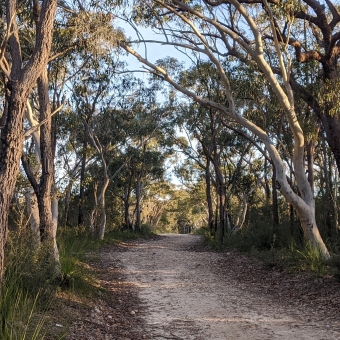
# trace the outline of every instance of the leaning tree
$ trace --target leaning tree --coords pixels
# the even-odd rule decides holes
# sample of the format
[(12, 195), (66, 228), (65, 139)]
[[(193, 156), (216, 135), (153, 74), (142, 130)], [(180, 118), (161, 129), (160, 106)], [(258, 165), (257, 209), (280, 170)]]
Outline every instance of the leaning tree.
[[(276, 176), (276, 185), (288, 202), (294, 207), (300, 220), (306, 239), (314, 245), (319, 248), (325, 258), (329, 258), (329, 253), (320, 235), (315, 218), (315, 206), (314, 195), (305, 172), (305, 136), (295, 108), (294, 92), (291, 85), (291, 61), (286, 45), (282, 45), (280, 35), (276, 27), (276, 20), (273, 14), (274, 9), (264, 0), (263, 5), (267, 20), (265, 24), (257, 20), (259, 12), (256, 5), (244, 5), (237, 0), (212, 2), (204, 1), (197, 1), (185, 2), (178, 0), (166, 1), (157, 0), (150, 2), (145, 0), (145, 7), (136, 9), (137, 13), (136, 18), (149, 24), (166, 38), (159, 41), (143, 41), (147, 43), (157, 43), (174, 46), (189, 53), (199, 54), (210, 61), (214, 66), (221, 79), (225, 93), (226, 102), (222, 103), (200, 96), (194, 91), (183, 87), (167, 68), (139, 54), (133, 47), (133, 42), (121, 41), (120, 45), (123, 49), (137, 58), (151, 73), (169, 83), (177, 90), (199, 103), (217, 110), (230, 119), (252, 132), (265, 146), (272, 161), (275, 166)], [(254, 66), (264, 75), (266, 80), (275, 94), (288, 122), (294, 146), (292, 160), (299, 194), (295, 192), (287, 180), (286, 173), (286, 167), (273, 140), (264, 129), (252, 120), (246, 118), (238, 108), (234, 98), (228, 75), (225, 71), (224, 63), (232, 62), (236, 58)], [(267, 33), (273, 37), (274, 58), (268, 56), (265, 50), (266, 45), (262, 33)], [(237, 19), (237, 24), (233, 21)]]

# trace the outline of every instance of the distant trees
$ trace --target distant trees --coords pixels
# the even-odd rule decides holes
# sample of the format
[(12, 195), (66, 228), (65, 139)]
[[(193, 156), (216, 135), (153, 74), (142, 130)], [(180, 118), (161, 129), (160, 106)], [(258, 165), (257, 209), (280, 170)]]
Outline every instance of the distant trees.
[[(294, 208), (300, 220), (306, 238), (321, 250), (325, 258), (329, 258), (329, 253), (319, 233), (316, 223), (314, 193), (305, 173), (305, 148), (306, 136), (297, 109), (294, 94), (294, 76), (291, 57), (287, 48), (290, 41), (284, 34), (293, 30), (292, 21), (293, 16), (306, 17), (313, 22), (312, 17), (293, 10), (288, 11), (265, 1), (262, 8), (252, 5), (251, 12), (247, 4), (241, 2), (197, 1), (188, 3), (176, 0), (172, 1), (155, 1), (145, 6), (145, 11), (136, 9), (135, 19), (151, 25), (166, 37), (164, 41), (146, 41), (150, 43), (159, 43), (181, 48), (197, 56), (208, 59), (214, 67), (219, 76), (224, 92), (225, 101), (223, 102), (201, 95), (194, 89), (190, 90), (181, 84), (178, 78), (172, 76), (170, 70), (163, 66), (141, 56), (126, 42), (121, 42), (121, 47), (149, 68), (150, 72), (166, 81), (176, 89), (203, 106), (207, 106), (222, 113), (254, 134), (264, 145), (275, 167), (276, 185), (286, 199)], [(275, 143), (275, 136), (271, 137), (266, 129), (241, 113), (225, 65), (235, 59), (252, 67), (261, 73), (275, 95), (288, 123), (293, 142), (292, 164), (299, 193), (295, 193), (286, 176), (286, 167)], [(336, 10), (331, 6), (334, 20), (322, 28), (325, 37), (332, 25), (336, 26), (338, 18)], [(336, 44), (337, 38), (335, 34), (329, 48)], [(323, 6), (312, 6), (316, 13)], [(272, 43), (267, 49), (266, 39), (271, 39)], [(319, 21), (321, 17), (326, 20), (325, 14), (319, 13)], [(265, 18), (265, 21), (258, 20), (259, 17)], [(331, 54), (335, 57), (336, 49)]]
[[(12, 197), (15, 189), (15, 202), (26, 200), (26, 217), (34, 234), (32, 246), (39, 248), (40, 242), (48, 243), (51, 257), (58, 268), (58, 255), (56, 239), (57, 224), (86, 226), (96, 237), (103, 238), (106, 230), (114, 226), (135, 231), (148, 227), (165, 230), (179, 230), (182, 226), (207, 227), (212, 237), (222, 243), (232, 234), (240, 234), (257, 220), (266, 220), (275, 239), (283, 221), (289, 221), (291, 235), (300, 230), (296, 227), (298, 219), (306, 239), (320, 250), (326, 259), (330, 255), (323, 239), (336, 240), (338, 233), (338, 197), (340, 154), (338, 99), (339, 13), (336, 4), (306, 1), (288, 4), (275, 1), (214, 1), (146, 0), (126, 8), (126, 2), (76, 2), (34, 1), (28, 9), (13, 0), (8, 0), (3, 7), (4, 19), (0, 64), (3, 76), (1, 91), (4, 105), (0, 117), (0, 263), (3, 259)], [(159, 40), (128, 38), (118, 26), (118, 17), (145, 27), (158, 33)], [(128, 74), (132, 68), (122, 60), (126, 52), (141, 61), (143, 79)], [(173, 48), (174, 54), (170, 56), (139, 52), (152, 43)], [(175, 173), (180, 184), (171, 183), (169, 172)], [(15, 181), (20, 174), (21, 182), (15, 188)], [(114, 16), (122, 7), (125, 14)]]

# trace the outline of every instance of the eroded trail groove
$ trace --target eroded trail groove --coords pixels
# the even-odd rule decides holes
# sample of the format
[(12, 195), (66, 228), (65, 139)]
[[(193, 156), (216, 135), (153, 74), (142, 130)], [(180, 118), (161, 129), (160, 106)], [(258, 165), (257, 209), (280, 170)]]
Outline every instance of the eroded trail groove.
[[(188, 235), (166, 234), (156, 240), (140, 241), (132, 245), (127, 251), (114, 253), (116, 257), (120, 260), (128, 280), (138, 289), (143, 311), (142, 316), (145, 320), (144, 339), (193, 339), (198, 340), (255, 339), (314, 339), (340, 339), (340, 328), (337, 316), (333, 319), (326, 317), (322, 309), (318, 309), (317, 300), (296, 303), (292, 304), (278, 292), (271, 294), (266, 286), (255, 285), (253, 290), (251, 283), (242, 284), (238, 270), (243, 270), (242, 266), (238, 268), (233, 259), (233, 268), (228, 268), (228, 254), (205, 251), (195, 251), (193, 247), (201, 241), (198, 236)], [(272, 290), (280, 290), (278, 286)]]

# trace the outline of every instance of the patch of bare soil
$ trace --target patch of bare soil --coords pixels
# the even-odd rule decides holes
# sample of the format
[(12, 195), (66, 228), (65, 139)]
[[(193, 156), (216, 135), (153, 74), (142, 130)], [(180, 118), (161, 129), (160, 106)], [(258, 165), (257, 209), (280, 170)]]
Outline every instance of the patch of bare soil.
[(340, 310), (340, 285), (331, 278), (319, 279), (307, 274), (293, 275), (277, 269), (268, 269), (259, 261), (234, 253), (220, 253), (201, 249), (199, 236), (170, 234), (154, 240), (140, 240), (102, 251), (101, 262), (96, 265), (100, 284), (107, 292), (103, 298), (93, 302), (90, 310), (77, 311), (79, 320), (72, 325), (67, 340), (90, 339), (115, 339), (119, 340), (130, 339), (193, 339), (197, 340), (252, 339), (311, 339), (316, 340), (327, 339), (340, 339), (340, 324), (338, 317)]
[(98, 298), (86, 303), (68, 301), (64, 306), (68, 309), (73, 308), (73, 312), (72, 319), (77, 319), (71, 324), (66, 340), (118, 340), (145, 339), (144, 324), (141, 305), (138, 295), (138, 290), (135, 285), (128, 280), (126, 271), (117, 257), (115, 252), (123, 253), (132, 247), (133, 243), (129, 244), (122, 243), (118, 246), (107, 247), (101, 252), (100, 261), (94, 261), (91, 265), (93, 271), (98, 281), (99, 288), (104, 292)]

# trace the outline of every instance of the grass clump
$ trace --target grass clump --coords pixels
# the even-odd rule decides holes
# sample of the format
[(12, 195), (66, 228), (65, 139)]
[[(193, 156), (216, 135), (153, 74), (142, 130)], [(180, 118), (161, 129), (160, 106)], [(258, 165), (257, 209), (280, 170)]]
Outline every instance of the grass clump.
[(47, 309), (53, 298), (53, 290), (49, 282), (53, 269), (46, 259), (48, 258), (44, 248), (37, 250), (32, 247), (32, 239), (30, 233), (25, 233), (11, 232), (6, 246), (5, 269), (1, 288), (0, 303), (0, 339), (5, 340), (33, 340), (44, 339), (45, 335), (44, 326)]
[(94, 292), (97, 286), (94, 278), (91, 274), (91, 271), (85, 263), (87, 253), (96, 254), (101, 246), (101, 241), (91, 236), (91, 234), (82, 227), (76, 227), (78, 228), (66, 229), (61, 229), (58, 236), (58, 241), (59, 253), (61, 268), (61, 276), (59, 285), (62, 290), (70, 290), (80, 295), (89, 295)]
[(320, 249), (316, 246), (307, 241), (305, 241), (302, 247), (298, 248), (292, 243), (290, 250), (292, 254), (297, 260), (297, 262), (300, 266), (299, 270), (309, 270), (315, 273), (318, 277), (322, 277), (326, 271), (326, 262), (324, 258)]
[[(147, 228), (143, 228), (141, 233), (124, 230), (113, 230), (106, 233), (105, 240), (100, 240), (89, 233), (85, 227), (59, 228), (57, 237), (61, 270), (61, 274), (56, 276), (54, 263), (51, 263), (47, 247), (42, 245), (38, 248), (34, 246), (32, 235), (23, 229), (15, 231), (11, 230), (6, 246), (5, 261), (5, 270), (1, 289), (0, 302), (0, 340), (25, 340), (60, 339), (64, 338), (67, 328), (67, 324), (71, 322), (72, 315), (68, 315), (64, 309), (64, 305), (68, 301), (84, 301), (102, 295), (102, 290), (95, 276), (95, 272), (90, 264), (99, 259), (99, 250), (105, 245), (142, 237), (147, 238), (153, 235)], [(55, 326), (60, 323), (64, 324), (62, 329)]]
[(219, 236), (213, 237), (206, 228), (201, 231), (204, 237), (204, 241), (206, 245), (214, 249), (220, 250), (231, 249), (246, 253), (261, 260), (269, 268), (276, 268), (280, 270), (285, 269), (289, 271), (309, 271), (315, 273), (319, 278), (329, 273), (329, 264), (325, 260), (320, 249), (306, 240), (300, 235), (295, 236), (289, 235), (289, 228), (278, 228), (274, 229), (269, 223), (263, 223), (247, 227), (235, 233), (226, 233), (224, 237), (223, 244), (219, 243)]

